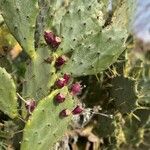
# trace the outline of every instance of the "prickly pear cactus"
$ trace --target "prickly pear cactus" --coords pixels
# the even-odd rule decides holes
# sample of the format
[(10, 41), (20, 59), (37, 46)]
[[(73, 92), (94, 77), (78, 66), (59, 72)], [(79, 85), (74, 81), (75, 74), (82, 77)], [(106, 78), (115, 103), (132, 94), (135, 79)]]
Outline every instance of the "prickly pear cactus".
[[(40, 12), (37, 21), (37, 28), (36, 33), (39, 37), (35, 36), (37, 43), (38, 47), (37, 52), (37, 58), (30, 63), (28, 69), (27, 67), (26, 80), (23, 90), (23, 95), (26, 97), (33, 97), (36, 99), (40, 99), (47, 95), (52, 86), (56, 79), (57, 75), (55, 75), (55, 69), (53, 66), (54, 61), (52, 61), (51, 65), (44, 62), (44, 60), (53, 55), (48, 49), (43, 42), (43, 38), (39, 38), (44, 32), (44, 28), (53, 30), (62, 40), (61, 44), (56, 53), (56, 54), (60, 55), (64, 54), (73, 53), (66, 65), (58, 72), (69, 73), (75, 76), (87, 75), (92, 74), (96, 74), (104, 70), (112, 63), (116, 60), (125, 48), (122, 40), (125, 39), (126, 34), (125, 23), (120, 19), (122, 21), (120, 27), (115, 28), (117, 21), (113, 19), (113, 25), (107, 27), (103, 29), (104, 21), (102, 9), (105, 5), (105, 3), (95, 1), (91, 2), (82, 1), (80, 5), (80, 1), (71, 1), (70, 3), (64, 2), (51, 2), (50, 6), (49, 2), (39, 1)], [(116, 12), (114, 18), (118, 16)], [(122, 13), (126, 18), (125, 13)], [(43, 22), (40, 21), (43, 17)], [(105, 44), (107, 42), (109, 46)], [(83, 6), (80, 8), (79, 6)], [(125, 5), (123, 5), (126, 9)]]
[(0, 3), (0, 10), (3, 17), (5, 21), (11, 32), (20, 44), (25, 51), (32, 57), (34, 57), (35, 53), (34, 42), (34, 36), (36, 19), (38, 11), (38, 7), (37, 2), (36, 0), (31, 1), (29, 0), (28, 1), (20, 0), (11, 1), (7, 0), (1, 0)]
[(16, 88), (15, 84), (12, 78), (6, 71), (4, 68), (0, 68), (0, 86), (1, 84), (0, 91), (0, 110), (4, 112), (6, 114), (12, 118), (18, 117), (16, 116), (18, 115), (17, 108), (17, 103)]
[[(107, 137), (113, 134), (115, 127), (115, 119), (113, 118), (108, 117), (104, 116), (99, 116), (99, 122), (96, 128), (97, 132), (100, 137)], [(106, 124), (105, 125), (105, 126), (102, 125)]]
[[(33, 113), (31, 117), (28, 121), (24, 130), (24, 136), (23, 141), (21, 146), (21, 150), (30, 150), (32, 146), (32, 148), (33, 150), (37, 150), (46, 149), (44, 150), (52, 149), (54, 145), (61, 137), (67, 131), (68, 127), (68, 123), (69, 123), (71, 118), (70, 116), (66, 117), (61, 116), (60, 112), (65, 109), (69, 109), (71, 111), (74, 105), (74, 102), (71, 95), (69, 93), (67, 87), (65, 87), (62, 89), (53, 91), (50, 95), (41, 100), (36, 109)], [(58, 93), (61, 93), (65, 95), (65, 102), (61, 104), (58, 104), (55, 100), (55, 98)]]
[[(68, 64), (63, 68), (63, 72), (68, 72), (74, 75), (75, 76), (87, 75), (92, 74), (96, 74), (106, 69), (110, 64), (111, 63), (115, 61), (121, 53), (120, 49), (121, 45), (122, 45), (120, 41), (119, 42), (120, 37), (114, 37), (117, 32), (118, 31), (112, 30), (105, 30), (107, 31), (102, 31), (102, 33), (98, 33), (93, 35), (89, 35), (89, 38), (84, 41), (86, 42), (82, 45), (76, 48), (76, 52), (72, 55), (71, 60), (69, 60)], [(108, 47), (105, 45), (102, 44), (106, 43), (110, 43), (111, 40), (112, 44)], [(121, 35), (119, 31), (117, 35)], [(93, 62), (90, 61), (93, 60)], [(77, 69), (72, 69), (75, 68)]]
[[(102, 10), (106, 3), (101, 2), (97, 2), (96, 0), (91, 2), (83, 1), (72, 1), (69, 3), (67, 5), (65, 14), (60, 17), (58, 11), (53, 17), (53, 28), (60, 34), (63, 39), (63, 41), (60, 46), (60, 50), (64, 53), (73, 53), (70, 59), (66, 65), (63, 69), (63, 72), (67, 72), (72, 74), (75, 76), (88, 75), (92, 74), (96, 74), (104, 70), (117, 59), (124, 49), (125, 49), (123, 41), (126, 38), (127, 32), (126, 28), (124, 28), (126, 22), (123, 22), (120, 17), (120, 25), (118, 25), (116, 19), (120, 15), (126, 16), (124, 15), (127, 8), (125, 6), (125, 11), (121, 13), (117, 14), (116, 11), (112, 20), (112, 24), (108, 25), (109, 26), (104, 26), (105, 22)], [(116, 27), (117, 24), (117, 29)]]
[[(149, 88), (149, 64), (142, 61), (134, 62), (135, 66), (128, 60), (132, 58), (127, 54), (122, 52), (126, 49), (128, 31), (127, 27), (129, 22), (134, 3), (133, 1), (117, 0), (118, 1), (94, 0), (90, 1), (82, 0), (44, 0), (34, 0), (30, 1), (16, 0), (11, 1), (7, 0), (0, 0), (0, 10), (6, 24), (23, 49), (29, 56), (25, 76), (21, 85), (21, 89), (17, 89), (21, 93), (18, 100), (23, 100), (19, 103), (21, 110), (21, 120), (27, 121), (26, 126), (18, 124), (23, 131), (23, 139), (21, 142), (21, 150), (43, 150), (53, 149), (55, 143), (67, 132), (71, 119), (72, 115), (79, 115), (83, 111), (78, 103), (77, 107), (73, 106), (77, 101), (78, 97), (82, 96), (81, 89), (84, 90), (82, 99), (89, 98), (86, 94), (87, 90), (82, 87), (79, 82), (73, 84), (75, 77), (97, 75), (97, 80), (100, 73), (102, 78), (97, 83), (99, 88), (95, 91), (100, 94), (94, 93), (98, 99), (93, 104), (99, 104), (102, 109), (95, 112), (90, 108), (92, 116), (96, 115), (100, 115), (96, 121), (99, 130), (95, 130), (103, 140), (113, 140), (109, 149), (119, 149), (121, 144), (127, 143), (137, 145), (142, 142), (148, 124)], [(10, 76), (5, 70), (0, 68), (1, 87), (0, 90), (0, 109), (6, 114), (13, 118), (17, 117), (17, 108), (16, 88)], [(131, 135), (138, 130), (136, 139)], [(121, 60), (116, 59), (122, 54)], [(91, 97), (95, 90), (91, 91)], [(31, 107), (29, 101), (33, 101)], [(106, 115), (98, 111), (106, 112)], [(103, 90), (106, 93), (103, 95)]]
[(49, 51), (47, 47), (42, 47), (44, 48), (39, 48), (37, 51), (37, 55), (36, 59), (32, 60), (28, 66), (27, 69), (26, 74), (25, 76), (26, 80), (24, 83), (23, 92), (23, 96), (26, 98), (31, 98), (31, 97), (35, 99), (35, 100), (39, 100), (44, 97), (47, 96), (50, 91), (50, 87), (54, 85), (54, 83), (56, 80), (57, 76), (55, 73), (56, 69), (55, 69), (54, 65), (54, 61), (52, 61), (53, 63), (47, 63), (46, 61), (48, 58), (53, 59), (53, 54)]
[(129, 113), (134, 110), (137, 106), (137, 103), (136, 102), (138, 98), (137, 91), (136, 92), (137, 85), (136, 81), (130, 78), (126, 78), (122, 76), (118, 76), (113, 79), (112, 80), (111, 85), (112, 83), (112, 88), (110, 90), (110, 95), (114, 102), (115, 108), (116, 106), (118, 110), (122, 113)]

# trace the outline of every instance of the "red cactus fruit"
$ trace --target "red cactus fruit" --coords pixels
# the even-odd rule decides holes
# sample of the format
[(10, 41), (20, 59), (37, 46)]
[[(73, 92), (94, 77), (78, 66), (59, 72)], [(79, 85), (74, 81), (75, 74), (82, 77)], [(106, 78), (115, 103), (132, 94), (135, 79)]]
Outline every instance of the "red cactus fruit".
[(58, 48), (59, 44), (60, 46), (61, 41), (62, 40), (53, 33), (54, 32), (49, 31), (45, 31), (44, 34), (44, 38), (47, 44), (51, 46), (53, 48)]
[(33, 112), (34, 108), (35, 110), (36, 105), (36, 101), (34, 99), (30, 99), (26, 101), (25, 106), (29, 113)]
[(66, 109), (65, 109), (61, 111), (59, 115), (61, 117), (66, 117), (70, 115), (71, 114), (70, 110)]
[(73, 84), (71, 88), (71, 93), (74, 95), (76, 95), (80, 93), (82, 89), (82, 87), (80, 83), (78, 82), (77, 82)]
[(65, 86), (66, 82), (67, 81), (63, 78), (59, 78), (56, 82), (57, 87), (61, 88)]
[(55, 65), (56, 67), (60, 67), (67, 61), (67, 57), (64, 55), (60, 56), (56, 59)]
[(70, 79), (70, 75), (68, 74), (64, 74), (63, 78), (59, 78), (56, 82), (57, 87), (61, 88), (68, 84), (68, 83)]
[(75, 115), (79, 114), (83, 111), (83, 107), (82, 109), (81, 107), (77, 105), (77, 106), (72, 112), (73, 115)]
[(61, 103), (65, 101), (65, 97), (62, 93), (58, 93), (55, 98), (56, 102)]
[(65, 84), (69, 84), (68, 83), (70, 79), (70, 75), (68, 74), (64, 74), (63, 78), (65, 79)]

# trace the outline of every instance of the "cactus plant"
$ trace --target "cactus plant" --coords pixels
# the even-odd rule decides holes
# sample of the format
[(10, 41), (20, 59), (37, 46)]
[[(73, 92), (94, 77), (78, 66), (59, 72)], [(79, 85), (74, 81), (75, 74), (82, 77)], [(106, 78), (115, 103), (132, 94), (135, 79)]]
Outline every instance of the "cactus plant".
[[(1, 87), (0, 94), (0, 110), (13, 119), (23, 132), (23, 138), (21, 138), (21, 150), (38, 150), (45, 149), (43, 150), (53, 149), (55, 145), (67, 131), (73, 115), (77, 117), (84, 117), (85, 113), (81, 104), (82, 99), (88, 107), (86, 99), (95, 99), (91, 106), (99, 104), (101, 109), (94, 111), (94, 108), (90, 108), (92, 116), (96, 115), (100, 115), (92, 125), (95, 129), (95, 122), (99, 129), (94, 130), (103, 140), (105, 145), (105, 140), (109, 140), (111, 144), (110, 149), (115, 148), (119, 149), (121, 144), (127, 143), (138, 146), (142, 142), (148, 122), (149, 92), (149, 62), (144, 58), (139, 61), (133, 59), (129, 54), (130, 52), (124, 52), (129, 37), (127, 32), (131, 31), (127, 27), (130, 25), (129, 20), (134, 8), (135, 1), (124, 1), (119, 0), (115, 1), (97, 0), (88, 1), (84, 0), (37, 0), (28, 1), (18, 0), (11, 1), (7, 0), (0, 0), (0, 11), (10, 31), (19, 43), (23, 50), (29, 56), (25, 65), (24, 61), (25, 75), (21, 76), (14, 71), (14, 66), (9, 70), (6, 64), (0, 63), (1, 66), (6, 68), (10, 74), (13, 70), (13, 76), (16, 80), (15, 84), (8, 73), (2, 68), (0, 68)], [(82, 82), (87, 75), (90, 79), (91, 75), (96, 75), (98, 80), (99, 74), (101, 74), (100, 83), (92, 84), (88, 81), (88, 88), (83, 88)], [(137, 130), (137, 138), (134, 138), (130, 135)], [(0, 128), (1, 136), (7, 133)], [(18, 105), (17, 102), (16, 89), (19, 94)], [(25, 123), (16, 121), (16, 116)], [(113, 114), (112, 119), (108, 114)], [(19, 118), (18, 115), (17, 106), (19, 109)], [(97, 85), (95, 89), (91, 86)], [(4, 135), (2, 138), (7, 139)], [(104, 112), (104, 114), (99, 112), (100, 111)], [(144, 113), (144, 118), (141, 117)], [(14, 63), (11, 59), (12, 65)], [(87, 116), (91, 119), (93, 117)]]
[(23, 89), (23, 97), (28, 98), (33, 98), (38, 101), (40, 99), (48, 95), (49, 91), (50, 91), (50, 87), (54, 85), (55, 81), (58, 77), (55, 73), (56, 70), (54, 66), (55, 66), (54, 61), (50, 64), (44, 61), (50, 56), (51, 56), (51, 53), (47, 47), (43, 47), (43, 48), (38, 49), (36, 53), (37, 54), (36, 59), (35, 59), (29, 63), (29, 64), (26, 71), (25, 78), (26, 81), (24, 82)]
[[(78, 1), (72, 2), (68, 5), (67, 9), (66, 14), (64, 14), (59, 22), (62, 21), (58, 27), (58, 23), (56, 19), (54, 19), (54, 23), (53, 27), (57, 29), (55, 30), (62, 35), (63, 39), (62, 43), (59, 48), (65, 53), (71, 52), (72, 54), (71, 58), (63, 69), (63, 72), (67, 72), (71, 73), (75, 76), (87, 75), (92, 74), (96, 74), (104, 70), (111, 64), (115, 61), (125, 48), (122, 41), (126, 36), (126, 30), (124, 27), (124, 21), (120, 20), (121, 23), (115, 29), (116, 23), (117, 25), (117, 20), (113, 19), (111, 26), (109, 26), (103, 29), (102, 27), (105, 21), (102, 12), (100, 11), (104, 4), (101, 2), (94, 1), (92, 2), (81, 1), (83, 2)], [(103, 46), (106, 42), (108, 43), (107, 47)], [(114, 17), (118, 17), (117, 12)], [(73, 17), (72, 22), (68, 23)], [(57, 13), (56, 16), (57, 19)], [(119, 49), (119, 51), (116, 50)]]
[[(99, 116), (98, 119), (99, 119), (95, 132), (97, 132), (100, 137), (108, 137), (112, 135), (114, 131), (115, 127), (115, 123), (116, 123), (115, 119), (104, 116)], [(105, 123), (105, 127), (104, 125)]]
[[(26, 52), (32, 57), (34, 57), (35, 53), (34, 42), (34, 36), (36, 19), (38, 12), (38, 7), (37, 2), (36, 0), (32, 1), (13, 1), (1, 0), (0, 3), (0, 7), (1, 13), (7, 25), (14, 36)], [(13, 16), (13, 20), (12, 18)]]
[[(66, 86), (62, 89), (53, 91), (50, 95), (41, 100), (37, 107), (33, 113), (31, 117), (28, 121), (24, 130), (24, 136), (22, 144), (21, 150), (30, 150), (32, 146), (32, 149), (35, 150), (47, 149), (52, 149), (52, 148), (56, 142), (60, 139), (63, 134), (64, 134), (68, 127), (68, 123), (71, 118), (71, 116), (61, 118), (59, 115), (60, 112), (64, 109), (72, 109), (72, 106), (73, 108), (75, 102), (73, 101), (72, 97), (69, 93)], [(55, 101), (55, 97), (58, 93), (62, 93), (65, 95), (66, 99), (64, 102), (58, 105)]]
[(13, 118), (17, 117), (18, 113), (17, 108), (17, 103), (16, 88), (15, 84), (12, 78), (6, 71), (4, 68), (0, 68), (0, 86), (1, 84), (0, 93), (0, 110), (4, 112), (6, 114), (12, 118)]
[(115, 104), (115, 108), (116, 106), (118, 110), (123, 113), (129, 113), (134, 110), (137, 106), (137, 102), (136, 104), (138, 98), (137, 91), (136, 92), (137, 84), (135, 80), (134, 82), (134, 80), (130, 78), (126, 78), (122, 76), (119, 76), (113, 79), (112, 80), (111, 85), (112, 83), (112, 88), (110, 90), (110, 95)]

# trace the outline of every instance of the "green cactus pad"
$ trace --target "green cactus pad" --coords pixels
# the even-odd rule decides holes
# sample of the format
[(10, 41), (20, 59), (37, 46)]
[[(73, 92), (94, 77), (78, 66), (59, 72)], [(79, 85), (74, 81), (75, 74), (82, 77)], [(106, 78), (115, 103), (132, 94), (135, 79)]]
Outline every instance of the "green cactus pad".
[(115, 129), (115, 122), (114, 118), (110, 118), (103, 116), (98, 116), (98, 125), (96, 126), (96, 130), (95, 130), (97, 134), (101, 137), (107, 137), (112, 135)]
[(18, 115), (17, 110), (17, 100), (16, 91), (16, 87), (12, 78), (10, 75), (10, 74), (7, 73), (5, 69), (1, 68), (0, 69), (0, 87), (1, 85), (0, 90), (0, 110), (2, 111), (9, 116), (9, 117), (14, 118)]
[[(127, 35), (126, 25), (129, 20), (120, 18), (119, 16), (123, 16), (127, 18), (126, 13), (128, 8), (126, 3), (124, 2), (121, 8), (123, 9), (116, 10), (112, 19), (112, 23), (106, 27), (104, 26), (105, 22), (103, 10), (105, 6), (106, 8), (105, 3), (94, 0), (92, 1), (79, 0), (68, 2), (66, 7), (64, 6), (61, 7), (62, 9), (56, 9), (54, 14), (51, 8), (49, 16), (53, 16), (51, 20), (51, 24), (48, 24), (52, 26), (51, 28), (62, 38), (62, 42), (60, 46), (60, 53), (71, 53), (72, 55), (70, 59), (66, 65), (63, 69), (63, 73), (67, 72), (72, 74), (74, 76), (88, 75), (95, 74), (101, 72), (107, 68), (113, 63), (114, 63), (119, 56), (125, 48), (123, 42)], [(114, 18), (118, 18), (119, 17), (119, 21)], [(62, 12), (63, 9), (63, 13)]]
[[(142, 128), (139, 126), (140, 122), (140, 120), (138, 124), (136, 124), (135, 119), (134, 121), (135, 117), (132, 121), (131, 116), (127, 116), (125, 119), (125, 123), (123, 127), (123, 129), (126, 141), (127, 144), (131, 144), (136, 146), (140, 146), (138, 145), (143, 142), (144, 136), (144, 128)], [(144, 118), (145, 120), (145, 117)]]
[(124, 49), (122, 46), (122, 42), (121, 41), (124, 35), (125, 35), (123, 31), (118, 29), (110, 29), (112, 30), (107, 29), (105, 30), (101, 30), (103, 31), (89, 36), (88, 38), (84, 40), (84, 43), (81, 43), (81, 45), (77, 47), (71, 58), (64, 68), (63, 67), (63, 72), (68, 72), (74, 75), (74, 76), (89, 75), (96, 74), (103, 71), (107, 68), (113, 63), (115, 62)]
[(14, 1), (6, 0), (0, 0), (0, 7), (1, 13), (5, 21), (11, 32), (23, 48), (31, 57), (34, 57), (35, 53), (34, 44), (34, 36), (36, 19), (38, 11), (37, 4), (37, 0), (25, 0), (27, 1), (21, 0), (12, 0)]
[(31, 61), (28, 66), (27, 69), (25, 76), (25, 81), (23, 85), (23, 96), (25, 99), (28, 98), (34, 98), (35, 100), (39, 100), (47, 96), (50, 91), (50, 87), (53, 86), (55, 81), (57, 77), (56, 78), (55, 72), (56, 70), (54, 66), (54, 62), (50, 63), (47, 63), (45, 60), (50, 57), (53, 57), (51, 51), (46, 47), (42, 47), (37, 50), (37, 54), (36, 58)]
[[(69, 2), (65, 10), (65, 14), (63, 13), (60, 14), (59, 11), (56, 11), (53, 18), (53, 27), (57, 32), (57, 33), (63, 37), (63, 41), (61, 45), (60, 44), (60, 49), (65, 53), (72, 51), (73, 50), (71, 49), (76, 50), (76, 47), (80, 44), (85, 43), (84, 40), (92, 35), (91, 32), (93, 32), (93, 34), (100, 31), (102, 26), (104, 23), (103, 15), (101, 10), (102, 8), (102, 4), (97, 2), (97, 0), (89, 1), (88, 2), (84, 0), (74, 0), (70, 2)], [(63, 16), (61, 15), (64, 14)]]
[[(51, 94), (39, 102), (38, 106), (37, 107), (33, 113), (31, 117), (28, 121), (24, 130), (24, 135), (21, 147), (21, 150), (48, 150), (50, 149), (51, 150), (56, 142), (60, 139), (62, 135), (64, 135), (67, 130), (69, 123), (71, 120), (71, 116), (66, 117), (62, 118), (59, 117), (59, 113), (64, 109), (68, 109), (72, 110), (74, 106), (74, 100), (73, 102), (72, 97), (69, 93), (66, 86), (62, 89), (53, 91)], [(55, 103), (55, 97), (59, 92), (64, 93), (62, 94), (66, 95), (66, 99), (64, 103), (58, 104)]]
[(114, 102), (115, 106), (120, 112), (124, 114), (125, 113), (129, 113), (134, 110), (137, 106), (136, 102), (137, 102), (138, 97), (136, 89), (137, 88), (136, 85), (136, 81), (130, 78), (127, 78), (122, 76), (118, 76), (114, 78), (113, 78), (111, 82), (112, 88), (110, 90), (110, 95), (112, 99)]

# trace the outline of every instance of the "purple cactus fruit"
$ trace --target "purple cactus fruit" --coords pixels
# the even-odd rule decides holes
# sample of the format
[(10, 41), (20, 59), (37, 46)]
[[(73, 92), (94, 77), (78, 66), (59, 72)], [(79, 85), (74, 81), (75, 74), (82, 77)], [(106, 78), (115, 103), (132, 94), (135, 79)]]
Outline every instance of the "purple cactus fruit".
[(71, 88), (71, 93), (74, 95), (76, 95), (80, 93), (82, 89), (82, 87), (80, 83), (78, 82), (77, 82), (73, 84)]
[(59, 44), (60, 46), (61, 41), (62, 40), (53, 33), (54, 32), (49, 31), (45, 31), (44, 34), (44, 38), (47, 44), (51, 46), (53, 48), (58, 48)]
[(69, 84), (68, 83), (70, 79), (70, 75), (68, 74), (64, 74), (63, 78), (65, 79), (65, 84)]
[(60, 67), (67, 61), (67, 57), (63, 55), (61, 56), (59, 56), (56, 60), (55, 65), (56, 67)]
[(71, 114), (70, 110), (66, 109), (65, 109), (63, 110), (59, 113), (60, 118), (61, 117), (66, 117), (70, 115)]
[(56, 82), (57, 87), (61, 88), (65, 86), (66, 82), (64, 78), (59, 78)]
[(26, 101), (25, 106), (29, 113), (33, 112), (34, 108), (35, 110), (36, 105), (36, 101), (34, 99), (30, 99)]
[(57, 87), (61, 88), (68, 84), (68, 83), (70, 79), (70, 75), (66, 74), (64, 74), (63, 78), (59, 78), (56, 82)]
[(62, 93), (58, 93), (55, 98), (55, 100), (59, 103), (61, 103), (65, 101), (65, 97)]
[(77, 106), (72, 112), (73, 115), (75, 115), (79, 114), (83, 111), (83, 107), (82, 109), (81, 107), (77, 105)]

